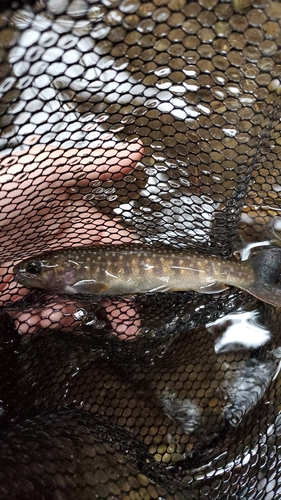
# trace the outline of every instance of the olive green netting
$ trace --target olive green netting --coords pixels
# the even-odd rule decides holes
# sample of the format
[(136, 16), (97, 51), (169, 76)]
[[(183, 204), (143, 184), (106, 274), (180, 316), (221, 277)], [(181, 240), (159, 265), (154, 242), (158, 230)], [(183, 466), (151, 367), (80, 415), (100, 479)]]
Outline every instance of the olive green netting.
[(0, 124), (0, 199), (1, 247), (0, 398), (1, 404), (0, 499), (133, 499), (281, 499), (280, 446), (280, 311), (233, 287), (213, 296), (189, 292), (122, 297), (60, 296), (37, 290), (28, 291), (13, 280), (13, 265), (22, 259), (49, 249), (93, 244), (144, 243), (196, 249), (225, 258), (253, 243), (280, 245), (280, 147), (281, 2), (268, 0), (200, 0), (192, 3), (187, 0), (40, 0), (36, 2), (0, 2)]

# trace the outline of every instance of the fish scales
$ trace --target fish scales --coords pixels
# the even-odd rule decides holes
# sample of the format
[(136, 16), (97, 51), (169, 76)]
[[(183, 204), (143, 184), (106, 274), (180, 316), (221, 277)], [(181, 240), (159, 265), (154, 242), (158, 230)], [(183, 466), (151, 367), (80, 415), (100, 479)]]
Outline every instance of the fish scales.
[(119, 245), (101, 245), (70, 248), (44, 253), (30, 259), (26, 259), (14, 267), (16, 281), (26, 286), (45, 289), (58, 293), (82, 293), (97, 295), (121, 295), (141, 293), (184, 291), (190, 290), (203, 293), (214, 293), (222, 291), (228, 286), (235, 286), (247, 291), (256, 297), (273, 305), (281, 305), (280, 277), (281, 273), (281, 249), (276, 247), (260, 251), (246, 261), (239, 261), (235, 259), (223, 259), (213, 256), (207, 256), (196, 251), (177, 250), (167, 247), (154, 247), (138, 244), (123, 244)]

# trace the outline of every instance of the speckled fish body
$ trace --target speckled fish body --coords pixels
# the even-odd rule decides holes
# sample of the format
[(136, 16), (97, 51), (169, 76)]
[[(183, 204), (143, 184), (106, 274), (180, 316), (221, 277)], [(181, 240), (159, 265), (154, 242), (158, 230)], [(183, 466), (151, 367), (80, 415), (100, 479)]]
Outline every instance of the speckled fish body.
[[(182, 291), (195, 291), (205, 293), (219, 292), (227, 286), (235, 286), (243, 289), (269, 303), (281, 305), (281, 296), (279, 288), (275, 286), (274, 294), (272, 282), (268, 290), (268, 283), (264, 282), (263, 275), (270, 274), (266, 267), (270, 250), (274, 250), (274, 259), (271, 258), (271, 265), (280, 266), (281, 258), (281, 248), (262, 250), (256, 257), (243, 262), (232, 259), (222, 259), (214, 256), (210, 256), (194, 251), (175, 250), (168, 247), (157, 248), (135, 244), (128, 245), (103, 245), (69, 248), (45, 253), (23, 261), (14, 267), (15, 279), (20, 283), (31, 288), (40, 288), (59, 293), (76, 293), (100, 295), (121, 295), (142, 293)], [(259, 275), (259, 261), (263, 272)], [(265, 285), (265, 293), (261, 289), (261, 285)]]

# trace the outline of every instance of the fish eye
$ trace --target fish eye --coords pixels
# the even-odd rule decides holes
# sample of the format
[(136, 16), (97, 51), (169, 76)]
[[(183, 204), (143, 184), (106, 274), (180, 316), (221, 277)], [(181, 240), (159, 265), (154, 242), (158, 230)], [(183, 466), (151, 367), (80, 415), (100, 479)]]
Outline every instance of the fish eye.
[(40, 262), (36, 260), (35, 260), (28, 262), (26, 266), (26, 272), (33, 274), (37, 274), (40, 273), (42, 267)]

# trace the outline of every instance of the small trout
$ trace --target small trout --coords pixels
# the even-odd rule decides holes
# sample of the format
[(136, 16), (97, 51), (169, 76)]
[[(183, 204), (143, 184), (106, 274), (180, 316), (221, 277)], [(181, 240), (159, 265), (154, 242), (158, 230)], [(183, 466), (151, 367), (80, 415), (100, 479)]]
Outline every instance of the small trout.
[(23, 261), (14, 267), (15, 280), (29, 288), (39, 288), (58, 293), (105, 295), (127, 295), (139, 293), (171, 292), (176, 291), (194, 291), (202, 293), (217, 293), (229, 286), (233, 286), (243, 289), (263, 301), (276, 306), (281, 306), (281, 291), (280, 282), (281, 260), (281, 248), (274, 247), (260, 251), (245, 261), (226, 259), (210, 256), (194, 251), (177, 250), (170, 248), (157, 248), (135, 244), (101, 245), (70, 248), (47, 252)]

